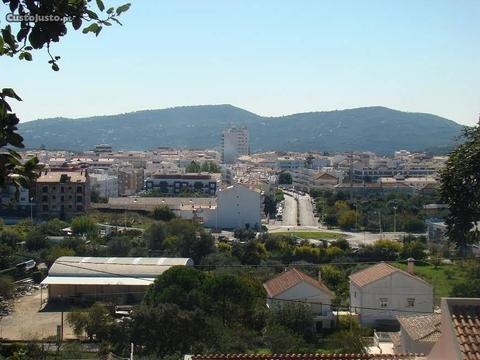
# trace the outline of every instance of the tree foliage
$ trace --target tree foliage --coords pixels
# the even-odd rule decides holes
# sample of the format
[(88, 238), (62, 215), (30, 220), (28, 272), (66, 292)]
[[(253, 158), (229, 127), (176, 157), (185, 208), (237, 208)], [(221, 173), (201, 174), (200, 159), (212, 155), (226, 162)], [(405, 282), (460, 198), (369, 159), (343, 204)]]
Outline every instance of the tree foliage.
[[(52, 43), (59, 42), (61, 38), (67, 34), (67, 24), (71, 24), (72, 30), (79, 30), (84, 25), (82, 32), (87, 33), (92, 32), (98, 35), (104, 26), (111, 26), (113, 21), (119, 24), (118, 16), (128, 10), (131, 4), (125, 4), (115, 8), (111, 7), (107, 9), (101, 0), (95, 0), (97, 10), (93, 11), (92, 0), (61, 0), (53, 1), (3, 0), (4, 5), (8, 5), (10, 13), (6, 17), (7, 23), (0, 31), (0, 56), (18, 56), (18, 60), (33, 61), (32, 51), (46, 48), (50, 58), (48, 62), (54, 71), (59, 71), (58, 61), (61, 57), (52, 55), (50, 49)], [(0, 93), (0, 188), (4, 188), (8, 183), (12, 183), (16, 188), (16, 195), (18, 199), (20, 187), (27, 188), (37, 178), (40, 167), (36, 156), (24, 162), (19, 154), (14, 148), (24, 148), (23, 137), (16, 132), (19, 120), (9, 104), (7, 99), (22, 100), (12, 88), (4, 88)], [(8, 21), (10, 17), (20, 17), (20, 21)]]
[(278, 179), (278, 183), (284, 185), (288, 184), (292, 184), (293, 180), (291, 174), (287, 172), (281, 172), (279, 175)]
[(441, 174), (441, 194), (442, 198), (448, 205), (450, 210), (446, 218), (449, 239), (454, 243), (464, 250), (466, 245), (476, 240), (474, 234), (470, 233), (476, 223), (480, 221), (480, 125), (470, 128), (465, 128), (463, 133), (464, 143), (460, 145), (451, 153), (444, 169)]
[(167, 205), (163, 205), (155, 208), (153, 212), (153, 217), (155, 220), (168, 221), (172, 220), (175, 216), (174, 212)]

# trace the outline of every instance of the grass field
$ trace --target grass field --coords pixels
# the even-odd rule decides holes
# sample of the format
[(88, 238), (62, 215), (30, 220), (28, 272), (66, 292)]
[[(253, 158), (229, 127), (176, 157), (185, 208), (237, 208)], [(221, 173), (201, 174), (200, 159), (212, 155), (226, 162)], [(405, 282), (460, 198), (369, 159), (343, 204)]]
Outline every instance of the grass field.
[[(435, 268), (435, 265), (421, 264), (416, 264), (414, 270), (415, 274), (432, 284), (434, 286), (435, 302), (438, 306), (441, 297), (450, 296), (454, 286), (462, 280), (463, 275), (458, 265), (452, 264), (443, 264)], [(395, 263), (393, 265), (405, 271), (407, 267), (405, 263)]]
[(280, 232), (270, 233), (273, 235), (287, 235), (285, 236), (292, 235), (297, 236), (301, 238), (310, 239), (335, 239), (341, 237), (341, 235), (339, 234), (331, 233), (327, 232), (307, 231), (288, 231), (286, 232)]

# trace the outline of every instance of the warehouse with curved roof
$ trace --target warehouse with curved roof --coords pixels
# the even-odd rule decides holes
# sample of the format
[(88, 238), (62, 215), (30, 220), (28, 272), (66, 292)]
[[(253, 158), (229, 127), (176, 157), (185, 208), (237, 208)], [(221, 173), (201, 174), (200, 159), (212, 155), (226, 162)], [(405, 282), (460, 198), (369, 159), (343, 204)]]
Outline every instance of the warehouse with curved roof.
[(72, 302), (80, 302), (107, 301), (117, 304), (133, 303), (141, 300), (148, 286), (153, 283), (156, 277), (173, 266), (193, 266), (193, 260), (189, 258), (172, 258), (158, 257), (154, 258), (132, 257), (75, 257), (65, 256), (57, 259), (49, 270), (48, 275), (41, 283), (48, 286), (48, 295), (49, 301), (60, 300), (66, 300)]

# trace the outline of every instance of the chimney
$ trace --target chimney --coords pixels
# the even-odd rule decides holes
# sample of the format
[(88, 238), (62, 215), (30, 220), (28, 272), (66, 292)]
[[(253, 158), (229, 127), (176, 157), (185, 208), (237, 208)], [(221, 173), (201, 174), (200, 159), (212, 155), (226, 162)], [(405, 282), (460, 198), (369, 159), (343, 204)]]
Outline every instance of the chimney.
[(407, 272), (412, 275), (414, 274), (414, 269), (415, 259), (411, 257), (407, 259)]

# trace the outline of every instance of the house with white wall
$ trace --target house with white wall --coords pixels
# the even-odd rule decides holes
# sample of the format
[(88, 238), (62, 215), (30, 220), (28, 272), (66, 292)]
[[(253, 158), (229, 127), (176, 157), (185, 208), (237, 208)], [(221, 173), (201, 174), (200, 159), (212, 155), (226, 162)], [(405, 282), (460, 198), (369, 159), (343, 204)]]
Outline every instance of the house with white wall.
[(236, 184), (217, 190), (217, 201), (216, 212), (211, 214), (208, 218), (205, 218), (205, 225), (210, 227), (227, 229), (246, 228), (255, 229), (261, 227), (262, 201), (262, 196), (261, 191), (257, 189), (253, 189), (241, 184)]
[(351, 310), (358, 314), (360, 322), (364, 325), (378, 327), (397, 324), (397, 315), (406, 315), (414, 312), (433, 313), (433, 286), (424, 280), (414, 275), (414, 260), (409, 258), (408, 270), (404, 271), (387, 263), (382, 262), (352, 274), (350, 277), (350, 302)]
[(320, 279), (315, 279), (300, 271), (295, 268), (292, 268), (267, 281), (263, 285), (267, 293), (267, 297), (266, 301), (269, 308), (273, 308), (277, 306), (282, 306), (287, 303), (303, 303), (309, 306), (313, 314), (317, 330), (332, 327), (334, 320), (331, 305), (334, 295)]

